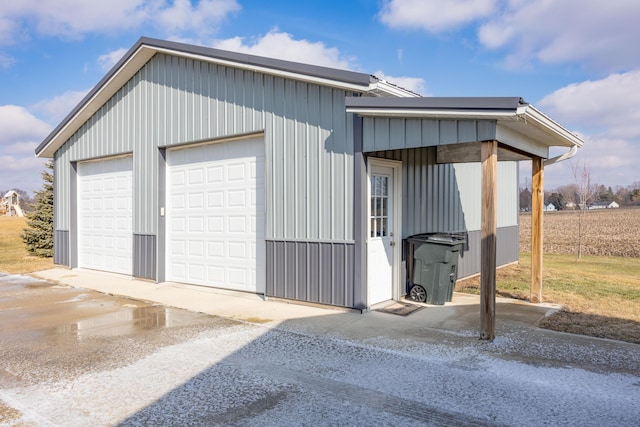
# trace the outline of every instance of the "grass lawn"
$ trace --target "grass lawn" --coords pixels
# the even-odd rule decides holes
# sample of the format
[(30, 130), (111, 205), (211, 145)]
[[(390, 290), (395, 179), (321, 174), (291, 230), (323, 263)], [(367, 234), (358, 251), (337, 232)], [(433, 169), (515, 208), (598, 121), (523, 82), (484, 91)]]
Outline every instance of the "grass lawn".
[(43, 258), (29, 255), (20, 236), (23, 230), (26, 226), (26, 218), (0, 216), (0, 271), (11, 274), (26, 273), (53, 268), (53, 258)]
[[(565, 310), (542, 321), (539, 326), (548, 329), (627, 341), (640, 344), (640, 261), (636, 258), (586, 256), (578, 261), (574, 255), (558, 254), (545, 254), (543, 270), (543, 301), (561, 304)], [(522, 253), (520, 263), (500, 269), (497, 275), (497, 294), (504, 296), (529, 300), (531, 253)], [(479, 277), (458, 282), (456, 289), (463, 292), (479, 293)]]

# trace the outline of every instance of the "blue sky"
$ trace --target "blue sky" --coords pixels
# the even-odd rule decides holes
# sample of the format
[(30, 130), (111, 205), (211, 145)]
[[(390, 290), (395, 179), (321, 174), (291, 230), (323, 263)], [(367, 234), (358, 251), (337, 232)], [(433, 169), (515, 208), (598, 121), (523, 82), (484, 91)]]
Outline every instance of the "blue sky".
[[(0, 3), (0, 189), (20, 188), (30, 192), (41, 188), (42, 159), (34, 158), (33, 150), (140, 36), (155, 37), (376, 74), (385, 79), (428, 96), (520, 96), (584, 138), (586, 144), (572, 163), (586, 163), (594, 182), (608, 186), (627, 185), (640, 181), (637, 163), (640, 158), (640, 41), (640, 3), (636, 0), (439, 0), (264, 1), (234, 0), (113, 0), (104, 3), (86, 0), (25, 0)], [(574, 182), (570, 163), (566, 162), (545, 169), (545, 185), (548, 190)], [(530, 175), (530, 162), (521, 162), (521, 182)]]

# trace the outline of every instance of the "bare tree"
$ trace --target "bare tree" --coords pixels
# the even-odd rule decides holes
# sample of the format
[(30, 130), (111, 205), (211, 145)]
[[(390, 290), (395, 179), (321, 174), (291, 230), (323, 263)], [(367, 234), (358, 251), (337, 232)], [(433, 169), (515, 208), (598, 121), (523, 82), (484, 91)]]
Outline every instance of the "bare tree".
[(565, 208), (574, 210), (579, 209), (578, 204), (578, 192), (576, 184), (571, 184), (558, 187), (556, 191), (562, 196), (565, 203)]
[(527, 212), (531, 211), (531, 199), (532, 195), (531, 190), (531, 182), (527, 179), (524, 184), (521, 183), (519, 187), (519, 207), (521, 211), (527, 211)]
[(572, 170), (576, 186), (576, 194), (579, 211), (578, 228), (578, 259), (582, 259), (583, 240), (585, 223), (584, 217), (593, 199), (594, 191), (594, 186), (591, 181), (591, 174), (586, 162), (584, 159), (581, 166), (579, 161), (575, 164), (571, 163)]

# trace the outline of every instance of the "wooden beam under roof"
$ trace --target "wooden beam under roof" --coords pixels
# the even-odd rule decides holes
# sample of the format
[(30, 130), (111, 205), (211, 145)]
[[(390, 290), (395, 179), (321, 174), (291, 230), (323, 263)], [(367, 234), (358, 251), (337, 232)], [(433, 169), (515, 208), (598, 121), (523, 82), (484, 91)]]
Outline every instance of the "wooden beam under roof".
[[(481, 146), (482, 142), (471, 142), (469, 143), (464, 143), (444, 145), (437, 146), (436, 162), (440, 164), (449, 163), (477, 163), (481, 161)], [(497, 151), (497, 157), (498, 161), (514, 161), (529, 160), (531, 157), (517, 150), (511, 149), (510, 147), (500, 144)]]

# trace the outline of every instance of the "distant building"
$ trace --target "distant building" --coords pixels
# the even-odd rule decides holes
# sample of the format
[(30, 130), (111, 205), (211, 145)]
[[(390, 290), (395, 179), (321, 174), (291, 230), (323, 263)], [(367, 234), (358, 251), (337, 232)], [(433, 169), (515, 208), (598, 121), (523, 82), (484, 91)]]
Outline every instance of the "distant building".
[(20, 198), (19, 194), (15, 190), (11, 190), (4, 195), (0, 201), (0, 214), (8, 216), (16, 216), (23, 217), (23, 212), (20, 205)]
[(557, 211), (557, 210), (556, 206), (552, 203), (548, 203), (550, 204), (544, 206), (544, 211)]
[(588, 209), (604, 209), (619, 208), (620, 206), (617, 202), (613, 201), (611, 202), (600, 202), (594, 203), (588, 207), (590, 208)]

